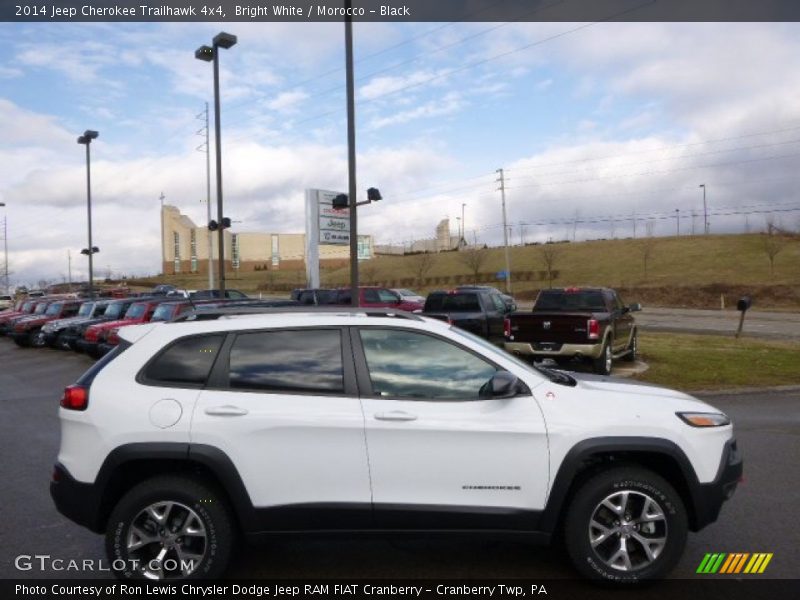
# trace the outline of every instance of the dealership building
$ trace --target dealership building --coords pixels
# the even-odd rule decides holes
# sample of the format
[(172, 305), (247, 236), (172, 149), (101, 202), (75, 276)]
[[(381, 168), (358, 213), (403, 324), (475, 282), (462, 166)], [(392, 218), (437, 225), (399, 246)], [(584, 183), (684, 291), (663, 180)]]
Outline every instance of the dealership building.
[[(279, 270), (299, 270), (305, 268), (305, 233), (290, 233), (234, 232), (227, 228), (224, 232), (224, 249), (226, 270), (254, 271)], [(175, 206), (164, 205), (161, 210), (162, 250), (162, 272), (166, 274), (187, 273), (208, 273), (209, 253), (208, 227), (199, 227)], [(319, 249), (321, 266), (332, 267), (345, 266), (349, 261), (349, 246), (320, 244)], [(373, 236), (358, 235), (358, 260), (371, 258), (374, 254)], [(216, 261), (218, 254), (218, 232), (212, 232), (210, 257)]]

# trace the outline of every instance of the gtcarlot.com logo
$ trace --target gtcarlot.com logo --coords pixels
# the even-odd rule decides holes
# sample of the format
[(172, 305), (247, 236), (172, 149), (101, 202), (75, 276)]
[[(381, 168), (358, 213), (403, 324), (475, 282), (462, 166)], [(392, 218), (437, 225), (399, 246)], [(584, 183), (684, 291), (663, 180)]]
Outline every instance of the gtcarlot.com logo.
[(697, 569), (696, 573), (701, 574), (762, 574), (773, 557), (773, 553), (707, 553)]

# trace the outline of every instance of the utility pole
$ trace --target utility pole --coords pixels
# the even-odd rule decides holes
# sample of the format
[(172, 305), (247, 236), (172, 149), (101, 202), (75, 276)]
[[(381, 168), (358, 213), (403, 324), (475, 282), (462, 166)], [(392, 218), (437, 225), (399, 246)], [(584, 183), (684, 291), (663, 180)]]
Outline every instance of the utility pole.
[(71, 252), (68, 248), (68, 284), (70, 292), (72, 291), (71, 267)]
[(675, 211), (676, 215), (676, 219), (677, 237), (681, 236), (680, 235), (680, 209), (676, 208)]
[(164, 266), (166, 255), (166, 250), (167, 248), (165, 240), (165, 230), (164, 211), (163, 213), (165, 195), (162, 190), (159, 197), (160, 205), (161, 238), (162, 254), (162, 269), (166, 275), (166, 270)]
[(707, 210), (706, 195), (706, 184), (700, 184), (700, 186), (703, 190), (703, 194), (704, 216), (704, 235), (708, 235), (709, 231), (709, 227)]
[(466, 203), (462, 203), (462, 213), (461, 222), (462, 228), (459, 243), (459, 247), (463, 243), (465, 246), (466, 242), (464, 239), (466, 232), (465, 209)]
[[(210, 166), (209, 119), (209, 107), (208, 102), (205, 102), (205, 111), (196, 116), (199, 119), (204, 119), (204, 127), (197, 132), (198, 135), (204, 135), (205, 139), (204, 143), (197, 147), (197, 151), (204, 151), (206, 155), (206, 179), (207, 195), (206, 199), (207, 211), (207, 224), (212, 220), (211, 197)], [(207, 228), (208, 262), (208, 289), (214, 289), (213, 260), (212, 245), (213, 247), (213, 235), (211, 230)]]
[[(4, 255), (4, 271), (3, 278), (6, 295), (10, 295), (10, 291), (9, 278), (8, 261), (7, 228), (7, 216), (4, 215), (3, 224)], [(0, 206), (5, 206), (5, 203), (0, 203)]]
[(504, 170), (501, 168), (496, 171), (499, 175), (499, 179), (497, 180), (500, 184), (501, 199), (502, 205), (502, 210), (504, 237), (505, 267), (505, 286), (506, 292), (510, 294), (512, 292), (511, 277), (511, 269), (508, 244), (508, 239), (509, 231), (507, 223), (505, 192)]

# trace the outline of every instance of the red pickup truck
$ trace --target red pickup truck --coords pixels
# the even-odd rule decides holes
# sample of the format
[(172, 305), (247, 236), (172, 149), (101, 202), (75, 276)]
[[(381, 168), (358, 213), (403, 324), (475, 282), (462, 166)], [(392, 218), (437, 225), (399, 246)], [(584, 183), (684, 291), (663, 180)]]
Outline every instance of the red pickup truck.
[(533, 359), (551, 358), (561, 363), (574, 359), (591, 362), (594, 372), (604, 375), (611, 373), (613, 360), (619, 358), (634, 361), (637, 354), (637, 328), (632, 313), (641, 310), (640, 304), (625, 305), (614, 290), (606, 288), (565, 288), (543, 290), (538, 296), (530, 313), (516, 312), (509, 315), (506, 325), (505, 349), (514, 354)]

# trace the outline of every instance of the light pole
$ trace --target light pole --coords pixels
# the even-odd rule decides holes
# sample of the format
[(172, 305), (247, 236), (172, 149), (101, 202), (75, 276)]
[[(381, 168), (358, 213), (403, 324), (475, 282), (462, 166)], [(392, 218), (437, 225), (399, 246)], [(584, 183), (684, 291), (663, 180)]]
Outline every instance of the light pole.
[(677, 237), (681, 236), (680, 235), (680, 220), (679, 222), (680, 216), (680, 209), (677, 208), (675, 209), (676, 219)]
[(709, 232), (708, 221), (707, 209), (706, 196), (706, 184), (700, 184), (699, 187), (703, 189), (703, 194), (704, 216), (704, 233), (706, 236)]
[(219, 276), (219, 289), (221, 298), (225, 298), (224, 247), (223, 204), (222, 179), (221, 143), (221, 126), (219, 80), (219, 48), (230, 49), (237, 41), (237, 36), (222, 32), (213, 38), (211, 47), (204, 45), (196, 50), (195, 57), (206, 62), (213, 62), (215, 118), (216, 179), (217, 195), (218, 234)]
[[(9, 277), (8, 266), (8, 256), (7, 233), (7, 216), (4, 214), (3, 225), (4, 253), (4, 281), (5, 291), (8, 296), (10, 293)], [(5, 203), (0, 203), (0, 207), (6, 207)]]
[(458, 234), (458, 244), (457, 244), (460, 248), (462, 234), (461, 227), (461, 217), (456, 217), (457, 222)]
[(88, 256), (89, 278), (89, 298), (93, 299), (94, 290), (93, 285), (93, 254), (99, 252), (99, 248), (92, 245), (92, 222), (91, 199), (90, 157), (90, 147), (91, 141), (99, 136), (98, 131), (86, 130), (82, 136), (78, 137), (77, 143), (85, 145), (86, 149), (87, 196), (88, 246), (80, 252)]

